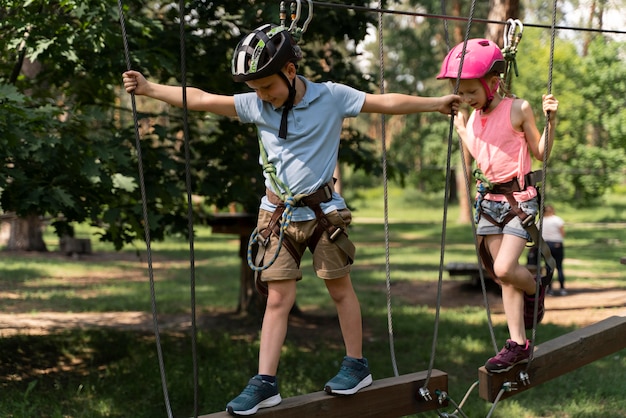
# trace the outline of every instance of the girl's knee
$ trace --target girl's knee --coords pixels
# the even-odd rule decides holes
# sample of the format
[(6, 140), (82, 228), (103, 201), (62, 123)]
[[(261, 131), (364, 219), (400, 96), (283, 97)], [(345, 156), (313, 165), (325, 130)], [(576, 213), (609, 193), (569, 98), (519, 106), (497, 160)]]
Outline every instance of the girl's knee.
[(516, 277), (516, 270), (515, 266), (501, 265), (494, 264), (494, 272), (498, 279), (499, 279), (503, 282), (508, 283), (512, 282)]

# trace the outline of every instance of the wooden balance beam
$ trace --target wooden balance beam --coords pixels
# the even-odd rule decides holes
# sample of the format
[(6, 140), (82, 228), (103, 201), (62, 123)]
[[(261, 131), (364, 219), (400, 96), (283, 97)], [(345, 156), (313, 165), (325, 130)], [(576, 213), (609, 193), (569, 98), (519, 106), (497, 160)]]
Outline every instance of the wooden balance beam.
[[(551, 379), (555, 378), (622, 349), (626, 348), (626, 317), (613, 316), (595, 324), (577, 330), (541, 344), (536, 347), (530, 366), (526, 364), (519, 365), (504, 373), (489, 373), (484, 366), (479, 368), (479, 397), (493, 403), (504, 384), (510, 384), (512, 390), (505, 391), (499, 399), (503, 399), (534, 387)], [(520, 379), (520, 372), (526, 371), (527, 366), (528, 379)]]
[[(444, 372), (434, 369), (431, 373), (428, 388), (432, 400), (427, 401), (418, 393), (425, 383), (427, 376), (427, 371), (418, 372), (397, 377), (392, 377), (374, 381), (372, 385), (351, 396), (331, 396), (322, 391), (283, 399), (282, 403), (274, 407), (260, 410), (253, 416), (257, 417), (288, 418), (351, 418), (380, 417), (393, 418), (433, 410), (447, 406), (447, 402), (440, 403), (437, 398), (436, 391), (448, 391), (448, 376)], [(232, 417), (225, 411), (207, 415), (203, 415), (198, 418), (223, 418)]]

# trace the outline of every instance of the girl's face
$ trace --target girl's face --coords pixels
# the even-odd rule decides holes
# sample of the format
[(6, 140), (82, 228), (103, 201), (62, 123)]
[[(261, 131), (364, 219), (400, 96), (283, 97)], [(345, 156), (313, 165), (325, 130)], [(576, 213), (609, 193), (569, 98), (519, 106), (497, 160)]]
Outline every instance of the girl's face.
[[(460, 80), (458, 95), (461, 97), (462, 101), (466, 103), (474, 109), (482, 109), (487, 103), (488, 96), (484, 86), (479, 79), (470, 79), (466, 80)], [(489, 89), (495, 94), (499, 81), (499, 76), (492, 76), (484, 79)]]
[(475, 109), (482, 109), (486, 103), (487, 97), (485, 90), (481, 82), (477, 79), (471, 79), (465, 80), (461, 79), (459, 86), (458, 95), (460, 96), (462, 101), (470, 106)]

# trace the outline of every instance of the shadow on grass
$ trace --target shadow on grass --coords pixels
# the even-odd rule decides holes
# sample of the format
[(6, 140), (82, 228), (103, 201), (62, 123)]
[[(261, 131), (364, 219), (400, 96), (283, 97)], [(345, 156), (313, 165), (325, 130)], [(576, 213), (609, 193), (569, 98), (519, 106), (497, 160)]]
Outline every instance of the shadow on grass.
[[(20, 417), (37, 416), (42, 418), (55, 416), (90, 417), (145, 417), (164, 416), (165, 406), (154, 336), (148, 333), (101, 330), (68, 331), (46, 336), (17, 336), (1, 339), (0, 382), (4, 400), (0, 405), (0, 415)], [(447, 391), (452, 400), (460, 400), (477, 376), (477, 370), (492, 353), (486, 326), (477, 310), (447, 311), (440, 319), (436, 350), (432, 352), (434, 318), (432, 312), (422, 307), (402, 306), (395, 309), (393, 337), (400, 375), (427, 369), (433, 355), (434, 367), (448, 373), (449, 380)], [(199, 407), (201, 415), (222, 410), (226, 403), (240, 392), (249, 377), (256, 372), (257, 348), (254, 323), (237, 328), (237, 323), (221, 319), (198, 332), (198, 354)], [(564, 376), (502, 403), (499, 409), (505, 417), (515, 405), (521, 405), (528, 416), (559, 416), (560, 406), (574, 395), (591, 413), (576, 416), (601, 416), (612, 409), (625, 407), (622, 395), (626, 385), (621, 374), (626, 352), (622, 351), (578, 370), (571, 376)], [(314, 324), (292, 327), (284, 349), (279, 373), (283, 398), (320, 390), (325, 381), (337, 371), (344, 353), (338, 331), (319, 331), (338, 327), (331, 318)], [(194, 386), (189, 334), (162, 334), (161, 340), (164, 356), (164, 371), (174, 416), (192, 416)], [(393, 376), (384, 315), (366, 318), (367, 325), (365, 351), (376, 379)], [(490, 405), (472, 393), (463, 411), (470, 417), (485, 416)], [(569, 332), (572, 328), (547, 324), (538, 330), (538, 338), (545, 341)], [(501, 344), (506, 337), (506, 330), (497, 326), (496, 337)], [(598, 376), (615, 384), (600, 383)], [(593, 404), (601, 396), (603, 403)]]

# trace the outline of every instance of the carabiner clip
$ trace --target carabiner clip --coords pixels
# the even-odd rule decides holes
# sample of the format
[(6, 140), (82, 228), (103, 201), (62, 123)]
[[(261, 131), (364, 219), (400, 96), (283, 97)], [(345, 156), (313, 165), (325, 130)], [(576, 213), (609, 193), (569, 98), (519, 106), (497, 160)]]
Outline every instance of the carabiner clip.
[[(516, 49), (522, 37), (523, 31), (523, 23), (519, 19), (515, 19), (509, 18), (506, 23), (508, 27), (508, 32), (506, 29), (503, 35), (503, 40), (504, 48)], [(519, 28), (519, 31), (516, 30)]]
[[(297, 42), (305, 31), (307, 30), (309, 24), (313, 17), (313, 4), (312, 0), (307, 0), (309, 9), (308, 17), (300, 29), (297, 25), (301, 15), (301, 0), (296, 0), (291, 2), (290, 7), (290, 16), (291, 22), (288, 30)], [(285, 1), (281, 1), (279, 14), (281, 26), (285, 27), (285, 25), (287, 18), (286, 6)]]

